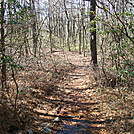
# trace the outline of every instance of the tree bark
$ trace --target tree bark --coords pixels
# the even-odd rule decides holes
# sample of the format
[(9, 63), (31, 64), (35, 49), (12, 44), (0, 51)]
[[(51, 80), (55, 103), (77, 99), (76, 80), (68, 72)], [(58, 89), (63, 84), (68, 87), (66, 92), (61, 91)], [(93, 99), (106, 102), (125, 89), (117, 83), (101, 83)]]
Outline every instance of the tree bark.
[(4, 22), (4, 16), (5, 12), (4, 5), (4, 0), (1, 2), (1, 49), (0, 47), (1, 51), (0, 49), (1, 53), (1, 57), (2, 63), (1, 72), (2, 76), (1, 80), (2, 84), (2, 88), (3, 90), (6, 86), (6, 66), (5, 51), (5, 37)]
[(68, 31), (67, 39), (67, 43), (68, 51), (71, 51), (70, 44), (69, 40), (70, 42), (70, 25), (69, 14), (68, 14), (65, 0), (64, 1), (65, 14), (67, 19), (67, 33)]
[(90, 11), (91, 13), (90, 18), (90, 22), (93, 21), (95, 22), (93, 23), (92, 24), (92, 28), (94, 28), (94, 29), (92, 32), (91, 30), (90, 41), (91, 57), (91, 61), (93, 64), (94, 65), (98, 64), (97, 63), (97, 53), (96, 38), (96, 22), (94, 21), (96, 13), (96, 0), (91, 0), (90, 7)]

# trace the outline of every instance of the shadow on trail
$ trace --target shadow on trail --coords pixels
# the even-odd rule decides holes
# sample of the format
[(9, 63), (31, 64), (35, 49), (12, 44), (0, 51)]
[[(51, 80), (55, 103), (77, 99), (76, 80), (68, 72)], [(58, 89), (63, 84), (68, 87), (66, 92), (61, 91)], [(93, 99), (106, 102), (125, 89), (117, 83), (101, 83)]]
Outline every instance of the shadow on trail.
[(73, 90), (78, 92), (90, 89), (89, 87), (85, 88), (65, 88), (68, 89)]
[[(99, 134), (99, 130), (106, 130), (106, 127), (101, 127), (103, 126), (98, 127), (97, 125), (100, 125), (105, 123), (106, 122), (108, 121), (106, 120), (102, 121), (98, 121), (94, 119), (87, 120), (83, 118), (84, 119), (80, 119), (76, 117), (69, 116), (55, 115), (40, 113), (39, 112), (35, 114), (41, 115), (55, 117), (60, 117), (61, 121), (62, 120), (60, 123), (57, 124), (63, 128), (64, 129), (57, 130), (56, 129), (55, 134)], [(110, 121), (113, 122), (113, 120)], [(69, 122), (71, 123), (68, 123)]]
[(78, 119), (62, 119), (64, 120), (73, 122), (77, 122), (80, 123), (78, 122), (85, 124), (101, 124), (105, 122), (106, 121), (100, 121), (92, 120), (88, 121), (90, 120)]
[(84, 76), (86, 75), (80, 74), (74, 74), (76, 75), (72, 74), (66, 74), (66, 77), (68, 75), (70, 77), (75, 77), (73, 76), (79, 77)]
[[(95, 121), (84, 120), (76, 119), (63, 119), (63, 122), (61, 125), (64, 129), (56, 132), (56, 134), (100, 134), (96, 131), (98, 131), (102, 129), (107, 129), (104, 127), (94, 127), (90, 125), (93, 124), (100, 124), (105, 122)], [(69, 124), (64, 123), (64, 122), (68, 121), (76, 124), (73, 124), (75, 125)]]
[(95, 105), (100, 103), (95, 102), (97, 103), (82, 103), (74, 101), (60, 100), (58, 100), (46, 99), (46, 101), (51, 103), (61, 105), (59, 104), (63, 104), (67, 105), (65, 104), (76, 105), (74, 106), (78, 105), (76, 106), (87, 105)]

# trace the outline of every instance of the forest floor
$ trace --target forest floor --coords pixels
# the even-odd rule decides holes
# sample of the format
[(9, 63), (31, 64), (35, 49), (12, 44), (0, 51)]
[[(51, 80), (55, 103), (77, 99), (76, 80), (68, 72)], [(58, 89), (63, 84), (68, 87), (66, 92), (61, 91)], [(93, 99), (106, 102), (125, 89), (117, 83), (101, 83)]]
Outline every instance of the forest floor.
[(57, 84), (58, 88), (57, 92), (56, 92), (51, 96), (47, 97), (50, 103), (54, 104), (56, 106), (47, 110), (50, 112), (46, 112), (50, 115), (56, 115), (56, 116), (61, 118), (62, 122), (59, 124), (59, 130), (56, 130), (55, 134), (82, 134), (103, 133), (103, 134), (107, 132), (105, 125), (103, 123), (105, 122), (98, 116), (102, 113), (100, 113), (100, 109), (101, 105), (99, 100), (100, 100), (99, 96), (97, 94), (97, 84), (94, 79), (93, 72), (92, 74), (90, 64), (90, 60), (88, 57), (84, 57), (75, 53), (69, 53), (67, 57), (66, 57), (68, 61), (72, 67), (72, 69), (64, 75), (62, 80)]
[[(110, 87), (104, 88), (100, 86), (94, 77), (94, 73), (90, 65), (90, 61), (89, 57), (84, 57), (81, 55), (71, 52), (66, 52), (58, 51), (50, 55), (49, 53), (49, 58), (44, 58), (44, 61), (37, 59), (38, 62), (32, 63), (24, 61), (25, 70), (18, 73), (17, 78), (20, 89), (18, 101), (18, 108), (20, 109), (19, 113), (22, 119), (25, 124), (25, 129), (30, 132), (31, 130), (33, 133), (42, 134), (48, 132), (54, 134), (117, 134), (123, 133), (126, 134), (133, 134), (133, 120), (132, 116), (133, 110), (133, 105), (129, 105), (129, 109), (126, 109), (125, 104), (119, 106), (122, 108), (117, 108), (116, 105), (119, 104), (119, 96), (114, 92), (117, 90)], [(9, 87), (13, 89), (10, 95), (10, 99), (12, 102), (13, 94), (11, 98), (11, 96), (15, 91), (13, 82), (9, 82)], [(110, 110), (111, 102), (114, 103), (114, 110)], [(20, 134), (25, 134), (24, 130), (19, 130)], [(12, 125), (20, 127), (15, 121)], [(132, 97), (128, 97), (130, 103), (132, 103)], [(5, 108), (4, 113), (8, 109), (4, 107)], [(7, 125), (11, 124), (12, 121)], [(105, 91), (102, 93), (103, 89)], [(117, 104), (113, 102), (118, 102)], [(129, 96), (129, 94), (126, 95)]]

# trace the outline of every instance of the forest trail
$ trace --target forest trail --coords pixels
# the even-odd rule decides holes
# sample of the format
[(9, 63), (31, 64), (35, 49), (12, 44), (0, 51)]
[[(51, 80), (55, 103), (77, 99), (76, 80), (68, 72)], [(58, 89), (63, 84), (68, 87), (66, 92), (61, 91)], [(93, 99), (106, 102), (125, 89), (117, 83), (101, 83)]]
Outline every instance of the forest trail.
[[(133, 126), (133, 117), (130, 112), (133, 107), (133, 97), (129, 96), (129, 94), (125, 94), (131, 99), (128, 102), (130, 108), (126, 110), (122, 101), (123, 100), (119, 101), (120, 94), (118, 95), (118, 90), (108, 87), (103, 87), (95, 81), (94, 74), (90, 62), (89, 56), (85, 57), (77, 53), (71, 52), (56, 51), (52, 54), (46, 52), (40, 59), (30, 58), (26, 62), (24, 61), (23, 65), (25, 69), (17, 73), (17, 77), (20, 88), (20, 92), (18, 98), (18, 109), (20, 109), (20, 115), (23, 120), (18, 119), (18, 121), (14, 120), (14, 114), (8, 113), (6, 117), (8, 120), (9, 118), (11, 123), (12, 121), (14, 126), (19, 128), (20, 134), (24, 134), (28, 133), (32, 131), (32, 134), (42, 134), (46, 133), (53, 134), (112, 134), (116, 133), (116, 127), (118, 130), (118, 132), (122, 132), (122, 127), (124, 124), (124, 128), (128, 128), (128, 130), (124, 129), (127, 132), (123, 134), (131, 134)], [(10, 111), (6, 104), (2, 109), (3, 116), (6, 112)], [(4, 125), (3, 131), (8, 130), (11, 124)], [(13, 82), (14, 81), (10, 81), (10, 87), (14, 87)], [(117, 105), (123, 106), (118, 109)], [(120, 109), (123, 110), (120, 116)], [(126, 125), (126, 121), (128, 121), (129, 125)], [(4, 117), (1, 122), (6, 120)], [(11, 88), (13, 89), (12, 94), (15, 88)], [(111, 105), (114, 109), (110, 108)], [(23, 123), (25, 124), (23, 129)]]
[(71, 53), (67, 54), (69, 55), (65, 55), (62, 52), (61, 57), (64, 55), (64, 58), (68, 60), (69, 64), (71, 64), (71, 65), (73, 69), (64, 75), (62, 81), (61, 79), (58, 85), (58, 90), (51, 96), (47, 97), (47, 102), (51, 103), (50, 107), (47, 110), (47, 114), (50, 115), (55, 115), (55, 117), (60, 117), (62, 121), (58, 125), (58, 127), (55, 133), (58, 134), (101, 134), (101, 133), (105, 134), (107, 133), (105, 127), (103, 123), (105, 122), (100, 119), (99, 118), (100, 114), (100, 110), (101, 104), (99, 103), (99, 99), (97, 98), (96, 85), (95, 80), (94, 82), (93, 74), (90, 67), (90, 62), (89, 57), (84, 57), (80, 55)]

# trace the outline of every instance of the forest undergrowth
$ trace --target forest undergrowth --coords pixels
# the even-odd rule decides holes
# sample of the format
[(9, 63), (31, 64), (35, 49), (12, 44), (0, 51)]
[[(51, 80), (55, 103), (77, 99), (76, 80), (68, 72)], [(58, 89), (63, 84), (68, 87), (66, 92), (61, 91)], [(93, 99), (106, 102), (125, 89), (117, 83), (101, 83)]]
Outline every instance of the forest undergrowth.
[[(74, 52), (68, 52), (56, 51), (52, 54), (48, 53), (47, 52), (39, 58), (32, 57), (22, 58), (25, 60), (20, 62), (24, 69), (19, 71), (15, 74), (17, 83), (19, 87), (19, 91), (16, 99), (16, 86), (9, 72), (8, 75), (7, 88), (3, 91), (1, 95), (0, 114), (0, 133), (3, 134), (13, 133), (18, 134), (25, 134), (31, 131), (33, 133), (41, 134), (46, 133), (42, 131), (43, 127), (41, 124), (45, 122), (45, 126), (51, 130), (50, 133), (57, 134), (71, 133), (74, 134), (123, 134), (132, 134), (134, 130), (133, 99), (134, 95), (132, 90), (128, 90), (128, 88), (119, 86), (112, 87), (104, 85), (99, 81), (103, 77), (97, 74), (101, 73), (93, 70), (91, 66), (89, 57), (84, 57)], [(57, 122), (54, 121), (58, 116), (61, 120)], [(17, 101), (16, 109), (14, 108), (15, 104), (15, 101)]]

